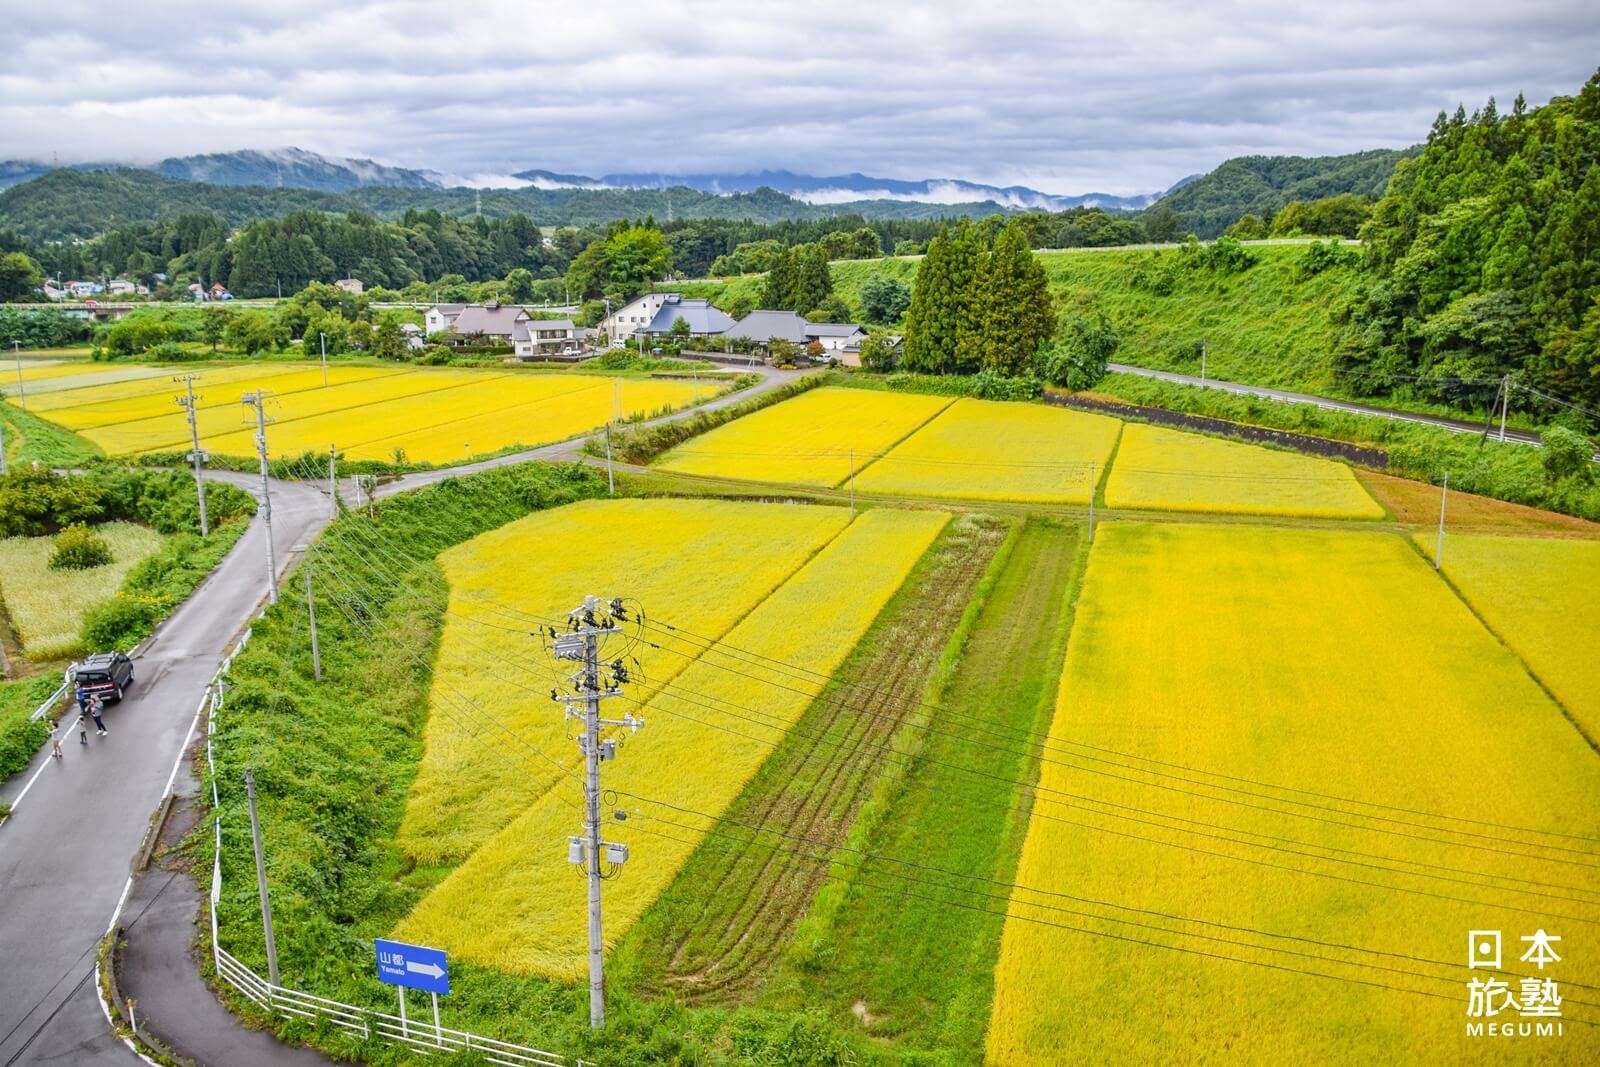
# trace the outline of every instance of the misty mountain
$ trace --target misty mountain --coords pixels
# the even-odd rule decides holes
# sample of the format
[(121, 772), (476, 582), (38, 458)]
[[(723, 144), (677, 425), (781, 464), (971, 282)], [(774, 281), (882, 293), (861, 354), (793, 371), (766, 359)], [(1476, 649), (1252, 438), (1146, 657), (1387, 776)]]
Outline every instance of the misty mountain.
[(165, 159), (150, 168), (168, 178), (228, 186), (286, 187), (327, 192), (342, 192), (369, 186), (396, 188), (436, 188), (440, 184), (420, 171), (380, 164), (368, 159), (328, 157), (299, 148), (284, 148), (267, 151), (246, 150)]

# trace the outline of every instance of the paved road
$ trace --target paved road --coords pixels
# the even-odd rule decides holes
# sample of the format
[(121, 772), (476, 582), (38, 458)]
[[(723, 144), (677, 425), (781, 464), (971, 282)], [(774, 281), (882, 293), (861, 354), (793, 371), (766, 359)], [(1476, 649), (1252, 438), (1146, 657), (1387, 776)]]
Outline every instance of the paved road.
[[(1438, 427), (1455, 433), (1483, 433), (1483, 424), (1430, 415), (1399, 411), (1362, 403), (1339, 400), (1281, 389), (1225, 381), (1148, 368), (1112, 363), (1109, 370), (1187, 385), (1216, 389), (1231, 393), (1313, 405), (1328, 410), (1343, 411)], [(1508, 429), (1506, 440), (1538, 446), (1541, 442), (1538, 434)]]
[[(233, 551), (188, 600), (163, 624), (136, 662), (136, 683), (126, 699), (106, 713), (110, 735), (81, 746), (69, 737), (60, 762), (41, 752), (26, 771), (0, 786), (0, 798), (12, 801), (16, 813), (0, 830), (0, 1064), (137, 1064), (132, 1054), (110, 1034), (94, 986), (95, 949), (131, 888), (130, 867), (169, 781), (193, 782), (182, 759), (206, 687), (234, 636), (241, 631), (266, 594), (265, 523), (259, 513)], [(291, 562), (292, 550), (314, 538), (327, 522), (327, 496), (319, 485), (277, 481), (272, 486), (274, 541), (280, 576)], [(193, 909), (201, 897), (184, 887), (166, 892), (143, 882), (120, 919), (125, 926), (151, 914), (168, 936), (181, 935), (180, 955), (192, 939), (192, 927), (173, 919), (168, 893)], [(452, 469), (410, 475), (385, 485), (380, 496), (417, 488), (453, 474), (571, 455), (579, 442), (570, 441)], [(797, 375), (762, 368), (763, 382), (702, 407), (722, 408), (791, 381)], [(259, 495), (259, 477), (234, 472), (207, 472)], [(151, 1019), (158, 1031), (183, 1039), (184, 1019)], [(214, 1027), (194, 1043), (203, 1048), (228, 1047)], [(692, 409), (650, 421), (655, 423), (691, 417)], [(171, 944), (165, 953), (150, 952), (146, 958), (172, 960)]]

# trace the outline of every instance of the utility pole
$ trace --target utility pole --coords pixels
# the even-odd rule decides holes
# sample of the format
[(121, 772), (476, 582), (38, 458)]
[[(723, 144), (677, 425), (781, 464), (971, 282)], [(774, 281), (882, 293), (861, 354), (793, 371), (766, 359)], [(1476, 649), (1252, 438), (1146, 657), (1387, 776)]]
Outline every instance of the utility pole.
[(312, 562), (308, 557), (304, 570), (304, 593), (308, 611), (309, 630), (315, 681), (322, 681), (322, 670), (313, 589)]
[(266, 390), (257, 390), (243, 395), (242, 402), (255, 408), (257, 428), (255, 439), (257, 447), (263, 494), (262, 510), (265, 522), (267, 571), (269, 600), (273, 605), (277, 602), (275, 550), (273, 543), (273, 534), (269, 471), (265, 432), (266, 422), (264, 405), (268, 394)]
[(1444, 475), (1441, 490), (1438, 531), (1434, 564), (1437, 571), (1442, 568), (1442, 555), (1445, 532), (1445, 518), (1448, 489), (1449, 475), (1448, 470)]
[(17, 376), (19, 405), (22, 410), (26, 411), (26, 396), (22, 364), (20, 357), (20, 340), (14, 340), (14, 354)]
[(336, 446), (330, 442), (328, 470), (328, 483), (330, 499), (330, 521), (337, 520), (339, 513), (340, 500), (337, 487), (336, 468)]
[(605, 426), (605, 445), (609, 496), (615, 496), (615, 487), (612, 455), (611, 432), (611, 423), (609, 420)]
[(615, 867), (627, 861), (627, 845), (603, 841), (600, 836), (600, 764), (617, 756), (615, 740), (601, 738), (600, 730), (610, 727), (627, 727), (636, 733), (644, 722), (630, 713), (618, 721), (600, 718), (601, 701), (621, 694), (621, 686), (631, 681), (621, 658), (608, 664), (602, 663), (602, 645), (629, 617), (620, 598), (606, 602), (591, 595), (569, 614), (568, 631), (561, 633), (549, 628), (552, 651), (556, 659), (575, 661), (582, 665), (571, 678), (571, 690), (564, 694), (552, 690), (552, 698), (565, 704), (565, 717), (580, 719), (584, 729), (578, 740), (585, 759), (584, 835), (568, 837), (568, 861), (585, 865), (587, 880), (588, 948), (591, 1028), (602, 1029), (605, 1021), (602, 920), (602, 857)]
[(274, 988), (279, 985), (279, 972), (261, 834), (257, 810), (256, 793), (252, 770), (246, 769), (245, 779), (254, 850), (254, 854), (268, 963), (269, 981)]
[(1511, 376), (1509, 372), (1503, 376), (1501, 386), (1501, 412), (1499, 432), (1499, 439), (1502, 444), (1506, 442), (1506, 426), (1511, 384)]
[(850, 493), (850, 517), (853, 522), (856, 513), (855, 508), (855, 488), (854, 484), (855, 468), (853, 454), (853, 446), (849, 450), (849, 474), (847, 480)]
[(326, 336), (324, 332), (319, 331), (319, 341), (321, 352), (321, 360), (323, 383), (325, 389), (328, 385), (328, 370), (326, 346)]
[(176, 402), (185, 409), (191, 436), (192, 447), (190, 456), (197, 493), (200, 531), (203, 538), (209, 535), (207, 507), (202, 470), (204, 459), (204, 454), (201, 449), (197, 425), (196, 398), (194, 392), (194, 382), (198, 376), (194, 374), (187, 374), (174, 379), (185, 383), (186, 395), (176, 398)]
[(1207, 344), (1203, 338), (1200, 343), (1201, 355), (1201, 372), (1200, 377), (1202, 385), (1206, 382), (1207, 376)]

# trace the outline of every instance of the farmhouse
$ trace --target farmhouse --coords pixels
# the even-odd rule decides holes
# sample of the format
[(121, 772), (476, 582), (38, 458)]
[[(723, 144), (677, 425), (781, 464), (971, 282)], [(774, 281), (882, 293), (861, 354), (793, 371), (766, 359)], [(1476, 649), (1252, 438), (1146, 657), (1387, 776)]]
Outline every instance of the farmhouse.
[(363, 282), (357, 278), (350, 277), (337, 280), (333, 285), (345, 292), (358, 295), (362, 293), (364, 288)]
[(436, 304), (428, 308), (424, 313), (424, 330), (429, 335), (449, 329), (457, 317), (467, 305), (462, 303)]
[(775, 340), (783, 340), (802, 348), (814, 341), (821, 345), (825, 354), (855, 365), (859, 365), (859, 346), (866, 333), (859, 325), (847, 323), (812, 323), (792, 311), (755, 310), (720, 335), (727, 340), (746, 340), (764, 346)]
[(585, 332), (569, 319), (545, 320), (526, 318), (516, 323), (511, 339), (516, 357), (523, 359), (543, 357), (576, 355), (582, 350)]
[(649, 293), (636, 299), (603, 320), (602, 327), (614, 347), (622, 345), (639, 333), (655, 336), (668, 333), (679, 320), (686, 322), (691, 336), (717, 336), (734, 325), (734, 320), (707, 300), (700, 298), (686, 298), (677, 293)]

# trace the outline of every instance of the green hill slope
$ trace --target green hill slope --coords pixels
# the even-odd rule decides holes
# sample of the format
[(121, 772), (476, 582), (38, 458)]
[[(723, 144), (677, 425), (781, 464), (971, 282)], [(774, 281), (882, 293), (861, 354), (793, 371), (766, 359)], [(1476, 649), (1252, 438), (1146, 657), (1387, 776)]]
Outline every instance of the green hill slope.
[[(1173, 271), (1171, 291), (1152, 290), (1147, 279), (1178, 259), (1177, 251), (1081, 250), (1039, 252), (1052, 290), (1062, 308), (1105, 311), (1123, 338), (1117, 361), (1189, 373), (1200, 372), (1199, 343), (1207, 345), (1207, 373), (1221, 379), (1321, 392), (1333, 388), (1332, 353), (1337, 328), (1330, 315), (1345, 302), (1358, 278), (1359, 267), (1339, 266), (1302, 278), (1301, 262), (1308, 253), (1304, 245), (1251, 245), (1259, 260), (1239, 274)], [(838, 261), (830, 265), (836, 291), (859, 310), (861, 286), (872, 276), (891, 276), (911, 285), (921, 259), (904, 257), (890, 259)], [(727, 304), (742, 294), (758, 302), (764, 276), (747, 274), (736, 278), (675, 284), (669, 288)]]
[(1173, 191), (1153, 206), (1169, 208), (1180, 216), (1182, 232), (1192, 232), (1203, 238), (1215, 238), (1246, 213), (1268, 220), (1289, 201), (1306, 201), (1347, 193), (1376, 197), (1382, 194), (1398, 160), (1416, 154), (1416, 148), (1404, 150), (1375, 149), (1346, 155), (1321, 157), (1272, 156), (1248, 156), (1229, 159), (1204, 176)]

